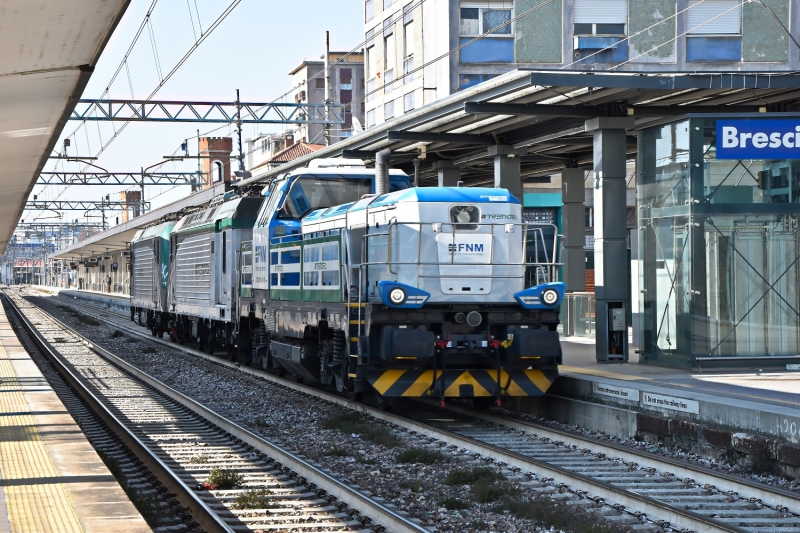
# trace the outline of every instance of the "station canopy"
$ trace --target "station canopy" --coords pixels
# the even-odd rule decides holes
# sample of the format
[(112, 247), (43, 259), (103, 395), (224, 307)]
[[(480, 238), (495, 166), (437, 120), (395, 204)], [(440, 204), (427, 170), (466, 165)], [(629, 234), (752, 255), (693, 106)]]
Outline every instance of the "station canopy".
[[(437, 180), (436, 161), (458, 166), (466, 186), (493, 184), (493, 157), (487, 149), (496, 145), (508, 145), (520, 158), (524, 183), (539, 183), (565, 168), (592, 168), (593, 153), (592, 134), (585, 132), (585, 121), (597, 117), (634, 117), (637, 130), (688, 113), (744, 113), (800, 110), (800, 75), (785, 72), (763, 73), (718, 73), (710, 74), (569, 72), (561, 70), (516, 70), (422, 107), (319, 151), (270, 171), (258, 173), (238, 185), (244, 186), (267, 181), (291, 169), (304, 166), (313, 158), (340, 157), (374, 160), (377, 150), (392, 149), (392, 166), (414, 174), (414, 160), (425, 154), (420, 166), (420, 185), (435, 185)], [(633, 157), (636, 151), (636, 135), (628, 137), (628, 154)]]
[(0, 255), (4, 252), (24, 208), (24, 204), (88, 81), (104, 47), (129, 4), (129, 0), (6, 0), (0, 8), (0, 88), (0, 211)]
[[(566, 168), (592, 168), (593, 158), (592, 134), (585, 132), (585, 121), (597, 117), (634, 117), (637, 130), (690, 113), (747, 113), (773, 111), (794, 111), (800, 109), (800, 75), (783, 73), (736, 74), (614, 73), (574, 72), (537, 70), (516, 70), (422, 107), (342, 141), (273, 169), (255, 173), (252, 177), (233, 185), (259, 190), (266, 182), (291, 170), (306, 166), (312, 159), (341, 157), (373, 161), (377, 151), (388, 148), (393, 152), (391, 165), (414, 175), (414, 160), (424, 156), (420, 163), (420, 186), (437, 184), (436, 162), (458, 165), (466, 185), (492, 185), (494, 162), (489, 150), (496, 145), (510, 145), (521, 160), (522, 176), (525, 183), (549, 182), (549, 176)], [(57, 252), (50, 257), (72, 260), (116, 250), (124, 250), (137, 230), (157, 222), (170, 213), (209, 201), (216, 191), (208, 190), (159, 209)], [(630, 135), (627, 148), (630, 158), (636, 154), (636, 135)]]

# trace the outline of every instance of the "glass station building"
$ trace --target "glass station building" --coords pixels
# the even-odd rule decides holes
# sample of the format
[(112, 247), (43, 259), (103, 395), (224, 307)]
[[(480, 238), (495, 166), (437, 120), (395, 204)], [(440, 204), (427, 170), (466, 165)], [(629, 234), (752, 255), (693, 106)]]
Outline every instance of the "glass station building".
[(798, 216), (800, 212), (800, 114), (775, 113), (725, 115), (690, 115), (639, 131), (637, 165), (638, 190), (640, 333), (641, 362), (696, 369), (730, 366), (774, 365), (800, 361), (800, 293), (800, 247), (798, 241)]

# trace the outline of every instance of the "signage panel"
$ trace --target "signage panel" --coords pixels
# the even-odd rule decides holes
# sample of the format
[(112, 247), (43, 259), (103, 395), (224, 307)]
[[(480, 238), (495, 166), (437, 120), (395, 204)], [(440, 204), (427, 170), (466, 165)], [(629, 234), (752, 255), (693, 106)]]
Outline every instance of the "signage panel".
[(695, 414), (699, 414), (699, 402), (697, 401), (673, 396), (643, 392), (641, 399), (642, 405), (662, 409), (666, 409)]
[(608, 396), (614, 398), (636, 402), (639, 402), (640, 396), (640, 391), (637, 389), (617, 386), (604, 383), (593, 382), (593, 393), (596, 395)]
[(726, 159), (800, 159), (800, 119), (772, 119), (768, 120), (754, 119), (740, 119), (738, 120), (718, 120), (716, 124), (716, 158), (721, 160)]

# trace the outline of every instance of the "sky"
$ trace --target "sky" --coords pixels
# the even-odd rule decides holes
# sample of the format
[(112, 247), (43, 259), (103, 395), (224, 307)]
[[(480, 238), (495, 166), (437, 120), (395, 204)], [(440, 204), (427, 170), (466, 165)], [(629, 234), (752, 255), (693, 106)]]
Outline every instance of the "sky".
[[(289, 71), (306, 59), (319, 59), (324, 52), (325, 30), (330, 31), (331, 49), (348, 51), (363, 43), (363, 0), (242, 0), (239, 4), (151, 99), (191, 101), (233, 101), (239, 88), (242, 102), (270, 102), (292, 88)], [(109, 82), (123, 59), (153, 0), (133, 0), (102, 54), (82, 98), (100, 98), (108, 86), (108, 99), (146, 99), (159, 84), (158, 64), (163, 77), (168, 73), (233, 0), (158, 0), (151, 17), (129, 57), (127, 64), (109, 87)], [(175, 153), (185, 139), (196, 136), (199, 125), (201, 134), (222, 126), (218, 124), (185, 124), (131, 123), (93, 163), (111, 172), (133, 172), (163, 161), (163, 157)], [(114, 133), (113, 124), (69, 121), (54, 149), (61, 152), (64, 138), (70, 137), (69, 156), (95, 156)], [(118, 192), (132, 187), (94, 186), (36, 186), (33, 193), (41, 200), (98, 200), (109, 193), (112, 201), (119, 199)], [(188, 186), (173, 187), (146, 187), (145, 196), (154, 208), (176, 200), (190, 191)], [(280, 131), (280, 125), (243, 125), (243, 138)], [(197, 159), (164, 164), (160, 171), (196, 171)], [(43, 171), (79, 171), (82, 164), (51, 160)], [(54, 219), (52, 211), (25, 214), (26, 221)], [(83, 212), (64, 212), (64, 219), (85, 221)], [(235, 130), (226, 126), (209, 135), (226, 137)], [(195, 138), (189, 142), (191, 155), (198, 154)]]

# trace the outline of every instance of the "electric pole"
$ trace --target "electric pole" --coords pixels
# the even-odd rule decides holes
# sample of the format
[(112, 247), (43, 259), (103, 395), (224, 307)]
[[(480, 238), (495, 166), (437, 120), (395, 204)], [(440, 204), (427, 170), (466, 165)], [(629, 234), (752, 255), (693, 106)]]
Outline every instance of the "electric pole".
[(244, 171), (244, 157), (242, 145), (242, 126), (241, 111), (240, 92), (238, 88), (236, 91), (236, 103), (237, 113), (236, 120), (238, 136), (239, 160), (239, 170), (242, 174)]
[(330, 114), (331, 94), (330, 71), (330, 50), (329, 31), (326, 31), (325, 38), (324, 78), (325, 82), (324, 86), (325, 98), (325, 105), (324, 110), (325, 116), (324, 133), (325, 145), (330, 146)]

